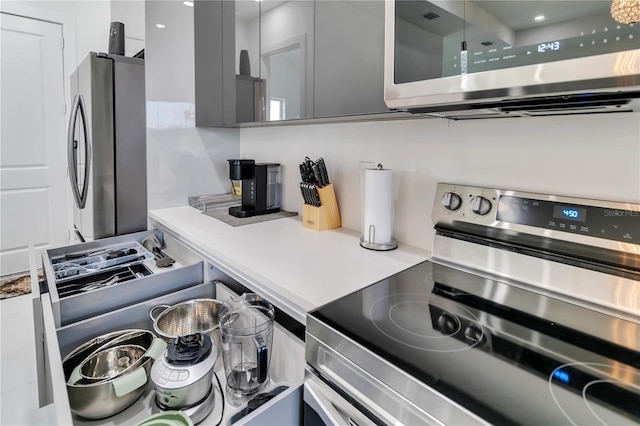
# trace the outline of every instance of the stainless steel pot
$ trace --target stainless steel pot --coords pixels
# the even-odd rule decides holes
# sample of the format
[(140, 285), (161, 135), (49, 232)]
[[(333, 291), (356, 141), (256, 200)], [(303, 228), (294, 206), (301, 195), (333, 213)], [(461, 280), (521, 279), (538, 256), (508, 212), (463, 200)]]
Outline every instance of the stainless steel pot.
[(149, 313), (155, 333), (161, 337), (168, 343), (173, 342), (177, 337), (200, 333), (208, 335), (212, 340), (217, 349), (220, 347), (220, 333), (218, 321), (218, 313), (222, 304), (221, 300), (201, 298), (184, 301), (174, 305), (158, 305), (152, 308)]
[[(166, 343), (161, 339), (155, 337), (151, 332), (144, 330), (128, 330), (99, 336), (80, 346), (70, 353), (63, 361), (63, 366), (71, 410), (76, 415), (90, 419), (98, 419), (111, 416), (127, 408), (141, 396), (144, 391), (153, 362), (166, 349)], [(84, 361), (93, 354), (119, 343), (125, 344), (139, 342), (145, 350), (142, 363), (135, 368), (129, 369), (122, 374), (100, 381), (93, 382), (82, 378), (79, 371)]]

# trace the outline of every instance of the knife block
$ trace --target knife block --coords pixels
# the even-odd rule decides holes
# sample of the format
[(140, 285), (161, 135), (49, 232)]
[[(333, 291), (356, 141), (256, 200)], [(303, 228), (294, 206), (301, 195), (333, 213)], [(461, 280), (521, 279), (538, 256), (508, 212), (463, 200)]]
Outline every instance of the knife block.
[(341, 227), (341, 220), (333, 185), (330, 184), (322, 188), (317, 188), (318, 193), (320, 198), (321, 206), (318, 207), (306, 204), (303, 205), (303, 226), (307, 228), (319, 231)]

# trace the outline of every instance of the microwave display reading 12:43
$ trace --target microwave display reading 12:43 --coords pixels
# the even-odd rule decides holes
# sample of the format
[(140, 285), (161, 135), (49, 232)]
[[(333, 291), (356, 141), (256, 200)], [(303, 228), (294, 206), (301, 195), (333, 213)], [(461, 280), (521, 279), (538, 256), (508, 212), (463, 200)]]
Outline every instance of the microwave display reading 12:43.
[(563, 219), (581, 222), (585, 222), (586, 218), (586, 209), (573, 206), (569, 206), (556, 205), (554, 208), (553, 217), (557, 219)]
[(539, 53), (543, 53), (547, 51), (556, 51), (560, 50), (560, 42), (558, 41), (552, 41), (554, 42), (542, 43), (537, 46), (537, 49)]

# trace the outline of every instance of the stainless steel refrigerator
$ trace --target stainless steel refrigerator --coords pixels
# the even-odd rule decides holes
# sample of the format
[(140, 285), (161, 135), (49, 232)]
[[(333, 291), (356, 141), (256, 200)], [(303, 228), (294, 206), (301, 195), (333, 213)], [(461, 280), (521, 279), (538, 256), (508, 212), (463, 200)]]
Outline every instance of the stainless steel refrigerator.
[(146, 129), (144, 59), (90, 52), (73, 74), (71, 80), (71, 93), (73, 101), (68, 131), (68, 155), (69, 173), (74, 202), (74, 227), (81, 241), (98, 239), (147, 229)]

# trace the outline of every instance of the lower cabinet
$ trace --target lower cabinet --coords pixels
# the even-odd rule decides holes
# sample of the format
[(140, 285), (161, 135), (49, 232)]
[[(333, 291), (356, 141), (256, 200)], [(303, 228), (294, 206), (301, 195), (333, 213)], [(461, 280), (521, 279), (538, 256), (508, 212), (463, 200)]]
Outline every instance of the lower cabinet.
[[(238, 284), (230, 278), (226, 279), (220, 270), (214, 274), (218, 279), (186, 286), (177, 279), (176, 290), (153, 295), (129, 305), (104, 312), (99, 306), (95, 306), (95, 315), (90, 314), (91, 308), (86, 308), (82, 319), (61, 325), (55, 314), (50, 292), (40, 292), (34, 288), (33, 300), (38, 367), (39, 400), (42, 407), (52, 405), (49, 409), (56, 417), (51, 419), (51, 424), (100, 425), (134, 425), (161, 411), (156, 404), (156, 392), (149, 378), (143, 386), (144, 390), (131, 406), (116, 414), (99, 420), (85, 419), (72, 413), (66, 382), (71, 374), (63, 369), (62, 360), (76, 348), (95, 337), (120, 330), (131, 329), (147, 330), (155, 333), (150, 313), (154, 307), (161, 305), (174, 305), (184, 301), (202, 298), (210, 298), (223, 301), (236, 294), (224, 284)], [(277, 389), (279, 393), (257, 408), (249, 410), (247, 401), (232, 405), (225, 395), (226, 376), (220, 347), (214, 367), (221, 389), (217, 391), (224, 400), (216, 398), (212, 412), (198, 424), (204, 425), (259, 424), (302, 424), (302, 387), (304, 379), (304, 343), (279, 324), (276, 314), (269, 372), (269, 384), (257, 393), (269, 392)], [(186, 253), (168, 252), (171, 244), (167, 244), (167, 254), (174, 255), (190, 266), (204, 268), (204, 263)], [(153, 275), (124, 286), (119, 290), (124, 291), (136, 285), (153, 285)], [(212, 389), (217, 389), (219, 383), (214, 379)], [(64, 317), (64, 306), (59, 313)]]

